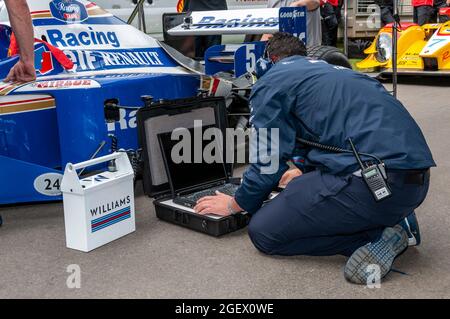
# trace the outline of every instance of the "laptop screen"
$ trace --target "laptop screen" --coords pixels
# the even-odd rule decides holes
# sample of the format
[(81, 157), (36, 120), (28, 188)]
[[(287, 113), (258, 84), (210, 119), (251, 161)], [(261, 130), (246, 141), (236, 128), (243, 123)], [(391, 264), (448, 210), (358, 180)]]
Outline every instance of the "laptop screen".
[[(172, 140), (172, 132), (158, 134), (158, 138), (163, 156), (168, 177), (174, 192), (180, 191), (184, 189), (204, 184), (223, 180), (227, 179), (224, 163), (216, 161), (209, 163), (205, 159), (203, 154), (209, 154), (213, 144), (216, 150), (220, 150), (220, 143), (217, 141), (201, 141), (201, 148), (202, 156), (194, 154), (195, 145), (194, 138), (194, 128), (188, 130), (190, 133), (191, 138), (189, 139), (190, 143), (184, 143), (180, 140)], [(177, 148), (174, 152), (174, 155), (178, 156), (181, 154), (183, 160), (180, 163), (180, 158), (173, 158), (172, 153), (172, 149), (178, 144)], [(201, 128), (196, 128), (196, 130), (201, 130), (203, 136), (204, 131), (211, 127), (216, 127), (215, 126), (205, 126)], [(181, 145), (185, 145), (190, 146), (190, 151), (184, 146), (180, 152)], [(223, 159), (223, 152), (220, 151), (219, 157)], [(188, 152), (187, 156), (184, 151)], [(208, 150), (204, 150), (208, 146)], [(211, 155), (215, 155), (213, 151)]]

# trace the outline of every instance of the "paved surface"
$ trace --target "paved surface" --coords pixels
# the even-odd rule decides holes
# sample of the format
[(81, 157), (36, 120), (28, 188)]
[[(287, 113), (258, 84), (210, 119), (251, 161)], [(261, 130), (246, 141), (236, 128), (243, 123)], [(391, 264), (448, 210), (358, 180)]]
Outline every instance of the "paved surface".
[[(396, 261), (395, 267), (410, 275), (390, 274), (379, 289), (370, 289), (345, 283), (341, 270), (346, 259), (340, 256), (322, 258), (300, 257), (285, 258), (264, 256), (256, 251), (251, 244), (245, 230), (217, 239), (159, 221), (154, 214), (151, 201), (138, 190), (137, 203), (137, 232), (88, 254), (77, 252), (65, 248), (63, 212), (61, 203), (0, 208), (6, 224), (0, 230), (0, 299), (17, 297), (32, 298), (78, 297), (85, 298), (209, 298), (383, 298), (450, 297), (450, 186), (450, 103), (448, 86), (437, 87), (403, 84), (399, 86), (400, 98), (420, 124), (430, 144), (439, 167), (432, 172), (432, 184), (428, 199), (418, 210), (424, 242), (420, 248), (410, 249)], [(82, 271), (81, 289), (69, 290), (66, 285), (67, 276), (66, 269), (69, 264), (79, 264)]]

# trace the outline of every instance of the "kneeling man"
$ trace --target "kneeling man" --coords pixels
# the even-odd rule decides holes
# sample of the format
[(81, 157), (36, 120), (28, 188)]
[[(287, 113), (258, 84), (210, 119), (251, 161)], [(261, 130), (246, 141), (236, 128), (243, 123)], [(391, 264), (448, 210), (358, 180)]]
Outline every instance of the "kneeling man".
[[(379, 265), (382, 278), (390, 271), (394, 259), (411, 245), (420, 244), (420, 236), (414, 211), (425, 199), (429, 185), (429, 168), (435, 165), (430, 150), (420, 129), (403, 105), (396, 99), (377, 81), (357, 72), (307, 58), (304, 43), (289, 34), (278, 33), (268, 42), (266, 52), (273, 66), (256, 83), (250, 99), (252, 111), (251, 121), (257, 135), (263, 129), (279, 129), (279, 140), (269, 156), (279, 161), (278, 171), (262, 174), (269, 162), (259, 161), (250, 165), (244, 175), (242, 184), (233, 198), (223, 194), (202, 198), (196, 206), (196, 211), (202, 214), (211, 213), (227, 215), (244, 210), (252, 214), (249, 229), (249, 236), (256, 247), (264, 253), (278, 255), (311, 255), (320, 256), (340, 254), (350, 256), (345, 268), (345, 278), (353, 283), (366, 284), (369, 275), (368, 266), (374, 264)], [(349, 138), (360, 153), (373, 154), (385, 163), (387, 182), (392, 192), (392, 196), (382, 201), (376, 201), (361, 175), (360, 165), (352, 153), (337, 153), (313, 147), (306, 147), (298, 142), (298, 138), (350, 150)], [(276, 198), (264, 205), (264, 201), (280, 182), (288, 185)], [(369, 165), (376, 162), (372, 157), (362, 156), (362, 160)], [(289, 171), (288, 161), (293, 162), (298, 168)]]

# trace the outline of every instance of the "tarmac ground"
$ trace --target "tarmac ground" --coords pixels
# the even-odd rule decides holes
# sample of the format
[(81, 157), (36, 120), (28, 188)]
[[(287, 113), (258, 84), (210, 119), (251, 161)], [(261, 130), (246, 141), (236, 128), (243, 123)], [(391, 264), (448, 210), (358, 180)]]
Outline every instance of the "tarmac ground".
[[(413, 84), (421, 79), (416, 78), (399, 84), (399, 97), (420, 125), (426, 137), (438, 166), (432, 170), (431, 186), (427, 200), (416, 212), (420, 222), (423, 241), (421, 246), (412, 248), (396, 260), (395, 268), (407, 274), (390, 273), (377, 290), (346, 283), (342, 271), (346, 259), (342, 256), (328, 257), (271, 257), (261, 254), (252, 246), (245, 229), (219, 238), (215, 238), (158, 220), (155, 215), (151, 199), (147, 198), (139, 186), (136, 194), (137, 231), (89, 253), (79, 252), (65, 248), (64, 223), (62, 203), (27, 205), (0, 208), (5, 223), (0, 229), (0, 299), (13, 298), (450, 298), (450, 292), (450, 166), (450, 109), (449, 84), (436, 79), (419, 84)], [(67, 266), (76, 264), (81, 268), (81, 289), (69, 289), (66, 283), (69, 275)]]

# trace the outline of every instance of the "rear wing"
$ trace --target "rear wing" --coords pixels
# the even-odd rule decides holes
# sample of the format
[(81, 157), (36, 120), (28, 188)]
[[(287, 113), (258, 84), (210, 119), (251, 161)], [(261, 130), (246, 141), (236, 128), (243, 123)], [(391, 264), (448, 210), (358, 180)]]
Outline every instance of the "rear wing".
[[(269, 34), (279, 31), (279, 20), (280, 8), (264, 8), (262, 9), (228, 10), (216, 11), (204, 11), (187, 13), (184, 18), (182, 23), (168, 30), (167, 33), (172, 36), (212, 35), (241, 34)], [(294, 10), (305, 12), (300, 8), (295, 8)]]
[[(164, 36), (166, 41), (182, 50), (190, 45), (186, 41), (194, 42), (188, 37), (210, 35), (247, 34), (266, 34), (275, 33), (279, 31), (291, 33), (306, 42), (306, 16), (307, 12), (305, 7), (285, 7), (281, 8), (211, 11), (174, 14), (167, 14), (163, 16), (164, 26)], [(251, 73), (255, 70), (256, 62), (264, 54), (265, 44), (261, 42), (254, 42), (237, 45), (219, 45), (211, 47), (205, 52), (205, 74), (212, 75), (221, 72), (230, 72), (237, 78), (246, 73)], [(179, 44), (176, 39), (185, 39)]]

